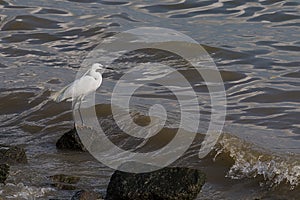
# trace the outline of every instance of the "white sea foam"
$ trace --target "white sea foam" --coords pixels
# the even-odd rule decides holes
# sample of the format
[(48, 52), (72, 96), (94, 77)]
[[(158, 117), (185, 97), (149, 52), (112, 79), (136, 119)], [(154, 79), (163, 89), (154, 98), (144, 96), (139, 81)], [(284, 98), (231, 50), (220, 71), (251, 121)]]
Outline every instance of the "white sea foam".
[(250, 178), (254, 178), (258, 176), (262, 176), (267, 183), (271, 186), (275, 186), (283, 183), (287, 183), (291, 185), (291, 189), (298, 185), (300, 182), (300, 162), (299, 155), (291, 154), (276, 154), (269, 152), (263, 148), (259, 148), (236, 137), (232, 136), (228, 134), (225, 134), (220, 141), (221, 148), (218, 150), (218, 154), (223, 153), (227, 153), (234, 160), (234, 164), (231, 167), (227, 175), (227, 177), (234, 179), (239, 179), (247, 177)]
[(14, 199), (19, 200), (23, 199), (30, 200), (35, 200), (35, 199), (43, 197), (48, 193), (52, 191), (55, 191), (55, 189), (48, 187), (43, 187), (27, 186), (22, 183), (15, 184), (9, 183), (8, 183), (2, 187), (1, 188), (0, 192), (1, 196), (5, 197), (5, 199)]

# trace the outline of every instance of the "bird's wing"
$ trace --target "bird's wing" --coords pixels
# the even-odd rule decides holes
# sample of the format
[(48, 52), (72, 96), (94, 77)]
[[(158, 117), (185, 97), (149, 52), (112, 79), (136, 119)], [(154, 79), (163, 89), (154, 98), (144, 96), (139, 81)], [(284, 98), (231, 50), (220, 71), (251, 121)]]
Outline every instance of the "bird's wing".
[(63, 88), (59, 91), (53, 94), (50, 98), (55, 101), (58, 102), (62, 101), (66, 99), (71, 99), (72, 101), (72, 97), (81, 97), (86, 95), (96, 90), (97, 88), (97, 82), (92, 76), (86, 75), (88, 76), (84, 76), (79, 79), (76, 80)]
[(75, 83), (73, 82), (63, 88), (59, 91), (52, 94), (51, 94), (50, 98), (54, 101), (59, 102), (64, 100), (65, 99), (72, 97), (73, 96), (68, 96), (64, 93), (66, 93), (66, 89), (67, 90)]
[(74, 81), (74, 85), (75, 89), (71, 90), (73, 91), (75, 96), (84, 96), (96, 90), (97, 88), (97, 80), (93, 77), (88, 75), (83, 77), (82, 77), (75, 82)]

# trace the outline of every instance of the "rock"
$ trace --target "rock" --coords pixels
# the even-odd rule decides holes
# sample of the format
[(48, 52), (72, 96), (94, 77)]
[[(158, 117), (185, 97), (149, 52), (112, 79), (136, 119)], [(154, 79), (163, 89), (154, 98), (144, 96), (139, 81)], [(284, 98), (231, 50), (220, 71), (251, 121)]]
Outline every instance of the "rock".
[(78, 183), (80, 179), (79, 177), (71, 176), (69, 175), (60, 174), (51, 176), (50, 177), (53, 182), (51, 185), (61, 190), (75, 190), (77, 188), (74, 184)]
[(4, 183), (7, 178), (9, 174), (9, 169), (10, 169), (9, 165), (5, 164), (0, 164), (0, 183)]
[(128, 173), (120, 171), (115, 171), (111, 178), (108, 186), (106, 200), (114, 200), (118, 199), (123, 200), (192, 200), (196, 198), (205, 182), (206, 177), (204, 173), (198, 170), (191, 169), (185, 168), (165, 168), (153, 172), (147, 173), (136, 174)]
[(4, 183), (7, 178), (9, 174), (10, 165), (22, 163), (27, 163), (27, 159), (25, 151), (23, 148), (16, 146), (14, 146), (0, 145), (0, 183)]
[(74, 196), (70, 199), (73, 200), (103, 200), (102, 196), (98, 193), (92, 191), (88, 191), (83, 190), (76, 192)]
[(16, 146), (12, 146), (0, 145), (0, 163), (5, 164), (14, 164), (23, 163), (27, 163), (27, 159), (25, 151), (23, 148)]
[(62, 174), (59, 174), (55, 175), (49, 177), (53, 180), (51, 181), (58, 182), (71, 184), (75, 184), (79, 182), (78, 181), (81, 179), (79, 177), (67, 175)]
[(71, 150), (84, 151), (86, 150), (83, 144), (82, 144), (80, 139), (75, 128), (66, 133), (57, 141), (56, 145), (57, 149), (66, 150)]
[(71, 184), (57, 183), (52, 183), (51, 186), (52, 186), (59, 190), (76, 190), (77, 188), (76, 186)]

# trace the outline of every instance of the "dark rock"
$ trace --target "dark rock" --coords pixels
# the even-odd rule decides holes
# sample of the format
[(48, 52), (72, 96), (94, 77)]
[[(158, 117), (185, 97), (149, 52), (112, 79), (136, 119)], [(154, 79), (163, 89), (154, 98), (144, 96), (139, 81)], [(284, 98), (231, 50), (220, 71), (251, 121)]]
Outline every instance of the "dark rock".
[(4, 183), (7, 178), (9, 174), (9, 169), (10, 169), (9, 165), (5, 164), (0, 164), (0, 183)]
[(0, 163), (5, 164), (12, 164), (23, 163), (27, 163), (27, 159), (25, 151), (23, 148), (16, 146), (10, 146), (0, 145)]
[(106, 200), (173, 200), (191, 200), (196, 198), (205, 182), (206, 177), (204, 173), (198, 170), (191, 169), (185, 168), (165, 168), (153, 172), (136, 174), (119, 171), (115, 171), (111, 178), (110, 182), (108, 186)]
[(88, 191), (83, 190), (76, 192), (74, 196), (73, 196), (71, 200), (103, 200), (102, 196), (98, 193), (92, 191)]
[(84, 151), (86, 150), (79, 137), (75, 128), (66, 133), (57, 141), (56, 145), (57, 149), (71, 150)]

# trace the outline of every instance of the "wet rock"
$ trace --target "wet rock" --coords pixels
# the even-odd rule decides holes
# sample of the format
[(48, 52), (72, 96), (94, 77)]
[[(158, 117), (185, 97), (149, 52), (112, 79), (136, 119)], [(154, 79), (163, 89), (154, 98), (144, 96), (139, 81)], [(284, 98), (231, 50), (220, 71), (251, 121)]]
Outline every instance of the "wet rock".
[[(9, 174), (9, 169), (10, 169), (9, 165), (5, 164), (0, 164), (0, 183), (4, 183), (7, 178)], [(0, 199), (1, 200), (1, 197)]]
[(74, 184), (78, 183), (80, 179), (79, 177), (67, 175), (61, 174), (56, 175), (50, 176), (50, 177), (53, 182), (51, 185), (61, 190), (74, 190), (78, 188), (74, 185)]
[(49, 177), (53, 180), (51, 181), (58, 182), (71, 184), (75, 184), (79, 182), (78, 181), (81, 179), (79, 177), (67, 175), (62, 174), (59, 174), (55, 175)]
[(86, 150), (83, 144), (82, 144), (80, 139), (75, 128), (66, 133), (57, 141), (56, 145), (57, 149), (66, 150), (71, 150), (84, 151)]
[(27, 159), (25, 151), (23, 148), (16, 146), (12, 146), (0, 145), (0, 163), (5, 164), (14, 164), (23, 163), (27, 163)]
[(75, 185), (60, 183), (52, 183), (51, 186), (52, 186), (59, 190), (74, 190), (78, 189)]
[(103, 200), (102, 196), (98, 193), (97, 192), (89, 191), (82, 190), (77, 192), (76, 192), (74, 196), (70, 199), (73, 200)]
[(128, 173), (120, 171), (115, 171), (111, 178), (110, 182), (108, 186), (106, 200), (114, 200), (118, 199), (123, 200), (192, 200), (196, 198), (201, 189), (205, 182), (206, 177), (204, 173), (198, 170), (191, 169), (185, 168), (165, 168), (153, 172), (147, 173), (136, 174)]

